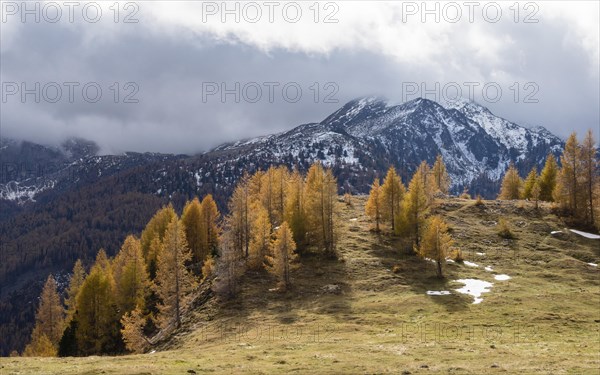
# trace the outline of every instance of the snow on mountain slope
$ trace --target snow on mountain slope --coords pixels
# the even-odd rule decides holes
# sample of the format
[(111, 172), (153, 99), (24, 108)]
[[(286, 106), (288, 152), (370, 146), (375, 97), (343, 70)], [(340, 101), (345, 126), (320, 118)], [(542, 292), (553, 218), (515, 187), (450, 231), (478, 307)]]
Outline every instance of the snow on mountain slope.
[(535, 165), (541, 165), (548, 152), (558, 153), (562, 148), (562, 141), (543, 128), (528, 129), (492, 114), (488, 109), (474, 102), (463, 100), (444, 107), (433, 101), (420, 98), (399, 105), (391, 106), (380, 98), (368, 97), (350, 101), (320, 123), (305, 124), (286, 132), (271, 136), (258, 138), (220, 148), (229, 151), (235, 150), (246, 154), (268, 156), (275, 164), (287, 157), (296, 158), (300, 155), (309, 160), (321, 160), (327, 165), (351, 164), (359, 169), (374, 166), (385, 168), (392, 164), (396, 165), (406, 180), (422, 160), (432, 163), (438, 154), (443, 155), (455, 187), (467, 185), (480, 177), (496, 181), (500, 179), (510, 162), (515, 162), (524, 171)]
[(553, 144), (560, 143), (560, 140), (545, 129), (541, 127), (529, 129), (494, 115), (489, 109), (475, 102), (466, 99), (462, 99), (446, 104), (446, 108), (450, 110), (454, 109), (481, 126), (488, 134), (496, 139), (510, 151), (514, 149), (513, 154), (518, 160), (522, 160), (527, 154), (528, 150), (543, 143)]
[[(67, 156), (43, 149), (27, 153), (57, 160), (55, 164), (62, 167), (42, 180), (27, 178), (16, 179), (6, 178), (0, 182), (0, 199), (31, 200), (42, 191), (67, 189), (69, 185), (98, 181), (101, 177), (143, 165), (144, 183), (134, 188), (167, 197), (176, 192), (194, 193), (222, 191), (224, 198), (232, 184), (247, 170), (266, 169), (269, 165), (280, 164), (306, 169), (316, 159), (334, 168), (343, 190), (366, 193), (375, 176), (383, 176), (390, 165), (394, 165), (406, 183), (422, 160), (432, 164), (439, 153), (443, 156), (451, 177), (454, 193), (468, 185), (472, 193), (493, 197), (497, 193), (498, 183), (510, 162), (515, 162), (523, 176), (534, 166), (541, 167), (549, 151), (557, 155), (562, 151), (563, 142), (542, 127), (529, 129), (494, 115), (486, 108), (476, 103), (464, 100), (444, 106), (430, 100), (420, 98), (398, 105), (391, 105), (381, 98), (367, 97), (350, 101), (319, 123), (308, 123), (283, 132), (225, 144), (205, 153), (190, 157), (169, 155), (135, 154), (96, 156), (94, 146), (83, 142), (71, 143)], [(176, 168), (157, 165), (169, 160), (183, 160)]]

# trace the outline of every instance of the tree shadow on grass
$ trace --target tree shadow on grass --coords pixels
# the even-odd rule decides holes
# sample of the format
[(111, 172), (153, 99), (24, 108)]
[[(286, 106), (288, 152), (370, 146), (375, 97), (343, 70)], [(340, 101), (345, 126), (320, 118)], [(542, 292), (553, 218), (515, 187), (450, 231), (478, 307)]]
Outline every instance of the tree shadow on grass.
[(351, 309), (349, 301), (344, 296), (350, 293), (350, 286), (347, 280), (347, 274), (344, 262), (337, 259), (330, 259), (322, 254), (304, 253), (297, 268), (292, 271), (292, 284), (286, 291), (278, 289), (278, 280), (264, 270), (248, 271), (242, 278), (240, 282), (241, 288), (237, 297), (224, 303), (221, 307), (222, 315), (240, 320), (252, 320), (254, 316), (267, 316), (275, 321), (280, 325), (287, 325), (311, 323), (304, 320), (301, 313), (306, 310), (313, 313), (333, 316), (335, 318), (349, 313)]
[(415, 254), (410, 243), (404, 239), (396, 237), (391, 239), (388, 238), (383, 246), (377, 243), (373, 243), (370, 249), (370, 253), (380, 259), (383, 266), (392, 270), (395, 278), (394, 282), (407, 288), (418, 294), (426, 295), (427, 291), (450, 291), (452, 295), (434, 296), (430, 296), (431, 300), (438, 304), (443, 305), (449, 311), (454, 311), (465, 310), (472, 301), (470, 297), (462, 295), (454, 291), (456, 285), (451, 281), (459, 278), (455, 264), (443, 264), (443, 278), (438, 278), (436, 274), (437, 265), (430, 261), (422, 259)]

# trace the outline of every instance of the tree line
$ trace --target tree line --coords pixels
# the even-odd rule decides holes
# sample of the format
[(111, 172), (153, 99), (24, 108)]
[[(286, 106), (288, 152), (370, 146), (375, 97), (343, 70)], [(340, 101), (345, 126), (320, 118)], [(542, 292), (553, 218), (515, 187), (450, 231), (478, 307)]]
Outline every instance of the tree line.
[(153, 337), (160, 332), (169, 332), (181, 326), (183, 312), (200, 286), (206, 283), (222, 298), (233, 298), (239, 290), (240, 279), (246, 270), (265, 270), (277, 277), (279, 290), (284, 291), (292, 286), (292, 270), (298, 266), (297, 259), (305, 252), (317, 252), (334, 258), (337, 239), (336, 222), (337, 181), (332, 172), (317, 162), (310, 167), (306, 175), (283, 166), (273, 167), (243, 177), (237, 184), (228, 204), (229, 213), (222, 218), (211, 195), (205, 195), (201, 201), (197, 197), (186, 203), (180, 217), (171, 204), (157, 210), (139, 237), (128, 235), (116, 256), (111, 260), (101, 248), (88, 272), (80, 259), (75, 264), (63, 299), (59, 293), (57, 283), (51, 274), (48, 278), (41, 293), (31, 340), (22, 354), (28, 356), (78, 356), (146, 351), (151, 345)]
[(595, 227), (600, 230), (599, 210), (600, 186), (599, 171), (600, 165), (596, 143), (592, 131), (589, 130), (581, 143), (577, 138), (576, 133), (572, 133), (566, 142), (564, 150), (560, 160), (560, 166), (552, 154), (548, 155), (543, 168), (539, 174), (535, 166), (523, 180), (512, 163), (503, 178), (499, 199), (525, 199), (534, 201), (537, 207), (538, 201), (555, 202), (558, 206), (560, 214), (569, 218), (576, 224), (591, 228)]
[(383, 225), (388, 225), (392, 233), (408, 240), (411, 245), (412, 251), (423, 257), (427, 257), (437, 261), (437, 275), (443, 278), (443, 271), (442, 267), (446, 257), (452, 250), (452, 240), (448, 233), (448, 227), (440, 216), (428, 217), (436, 196), (444, 196), (448, 194), (451, 181), (446, 169), (442, 156), (438, 155), (434, 164), (430, 167), (424, 160), (419, 166), (413, 175), (407, 187), (404, 185), (393, 166), (389, 168), (382, 185), (378, 177), (373, 182), (365, 208), (366, 213), (374, 222), (374, 231), (380, 233)]
[[(440, 216), (428, 217), (435, 197), (447, 195), (450, 182), (442, 157), (438, 155), (434, 164), (430, 166), (423, 160), (412, 177), (407, 187), (403, 184), (394, 167), (390, 167), (382, 183), (379, 178), (375, 178), (365, 208), (366, 213), (374, 223), (373, 231), (380, 233), (383, 225), (387, 225), (393, 234), (403, 237), (412, 245), (412, 251), (424, 258), (427, 257), (436, 263), (438, 276), (443, 278), (443, 265), (447, 256), (459, 260), (463, 259), (459, 249), (454, 248), (452, 239), (448, 232), (448, 226)], [(600, 207), (598, 203), (600, 198), (599, 158), (595, 140), (590, 129), (581, 143), (577, 140), (577, 135), (573, 132), (567, 141), (559, 165), (553, 154), (548, 154), (543, 168), (540, 173), (534, 167), (525, 179), (521, 178), (515, 166), (511, 163), (503, 178), (500, 193), (497, 199), (526, 199), (535, 201), (536, 209), (539, 201), (555, 202), (555, 208), (575, 224), (600, 229)], [(472, 198), (466, 190), (460, 197)], [(480, 196), (477, 202), (481, 202)]]

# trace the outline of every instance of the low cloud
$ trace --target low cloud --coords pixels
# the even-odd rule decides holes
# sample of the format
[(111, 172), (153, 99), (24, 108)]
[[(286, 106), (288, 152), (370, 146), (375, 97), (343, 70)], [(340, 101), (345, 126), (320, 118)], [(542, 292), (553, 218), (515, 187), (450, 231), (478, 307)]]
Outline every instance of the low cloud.
[[(464, 97), (472, 92), (475, 99), (498, 115), (524, 125), (542, 125), (563, 138), (573, 131), (580, 133), (599, 124), (598, 3), (567, 4), (568, 9), (546, 2), (538, 3), (537, 23), (514, 22), (515, 15), (505, 5), (500, 22), (492, 23), (480, 17), (471, 22), (465, 16), (458, 23), (422, 21), (419, 13), (409, 16), (400, 3), (337, 2), (337, 8), (325, 8), (326, 3), (320, 3), (319, 21), (334, 10), (337, 23), (314, 22), (315, 13), (303, 2), (303, 16), (298, 23), (264, 19), (259, 22), (221, 22), (218, 13), (203, 21), (202, 2), (140, 2), (134, 16), (139, 23), (123, 23), (123, 18), (133, 10), (121, 9), (118, 23), (114, 23), (114, 13), (105, 5), (100, 22), (92, 23), (83, 20), (50, 22), (22, 22), (20, 17), (3, 14), (1, 39), (2, 91), (1, 135), (54, 144), (72, 135), (96, 141), (105, 152), (142, 151), (197, 153), (224, 142), (282, 131), (303, 123), (320, 121), (350, 99), (367, 95), (382, 95), (397, 103), (420, 96), (440, 101), (460, 88)], [(40, 82), (38, 104), (33, 92), (22, 97), (23, 89), (36, 91), (35, 82)], [(523, 7), (518, 21), (529, 13)], [(62, 95), (56, 100), (58, 86)], [(98, 87), (103, 95), (97, 98)]]

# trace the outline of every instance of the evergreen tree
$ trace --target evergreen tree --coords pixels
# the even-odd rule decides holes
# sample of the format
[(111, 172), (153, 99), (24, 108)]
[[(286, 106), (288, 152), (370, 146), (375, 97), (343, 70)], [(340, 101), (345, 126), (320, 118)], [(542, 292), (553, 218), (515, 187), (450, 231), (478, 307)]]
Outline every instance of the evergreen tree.
[(555, 158), (553, 154), (548, 154), (545, 163), (544, 167), (541, 172), (539, 178), (540, 200), (550, 202), (554, 201), (553, 194), (557, 184), (558, 166)]
[(445, 264), (445, 260), (450, 251), (453, 242), (449, 234), (447, 225), (440, 216), (432, 216), (428, 221), (421, 239), (418, 252), (421, 257), (426, 257), (434, 260), (437, 265), (437, 274), (441, 279), (443, 276), (443, 265)]
[(290, 270), (293, 263), (297, 258), (295, 252), (296, 246), (293, 239), (293, 235), (289, 227), (284, 221), (275, 234), (276, 238), (273, 247), (273, 257), (267, 256), (267, 270), (274, 275), (277, 276), (280, 281), (280, 286), (282, 289), (286, 289), (291, 285)]
[(79, 355), (78, 345), (77, 340), (77, 315), (75, 314), (69, 322), (64, 331), (58, 346), (58, 356), (63, 357), (71, 356), (75, 356)]
[(381, 188), (379, 178), (375, 178), (373, 183), (371, 186), (369, 197), (365, 207), (366, 214), (373, 220), (375, 221), (375, 228), (376, 232), (380, 232), (380, 222), (382, 218), (383, 207), (382, 206), (382, 200)]
[(393, 165), (388, 170), (381, 189), (382, 209), (382, 218), (391, 223), (392, 232), (396, 230), (396, 219), (401, 209), (401, 204), (405, 192), (405, 188)]
[(157, 257), (156, 292), (161, 301), (158, 307), (159, 311), (158, 322), (161, 329), (169, 328), (173, 323), (178, 329), (181, 324), (181, 315), (182, 309), (188, 301), (191, 293), (196, 285), (193, 275), (187, 270), (186, 265), (191, 259), (191, 254), (188, 247), (183, 226), (180, 221), (175, 217), (168, 226), (165, 235), (162, 248)]
[(498, 199), (511, 200), (520, 199), (521, 195), (521, 191), (523, 182), (519, 175), (517, 170), (513, 164), (511, 163), (504, 177), (501, 186), (501, 190)]
[(442, 156), (438, 154), (435, 162), (433, 167), (433, 171), (434, 191), (439, 191), (445, 194), (448, 194), (450, 183), (450, 178), (447, 172)]
[(533, 167), (527, 177), (524, 183), (522, 197), (524, 199), (529, 199), (533, 198), (533, 190), (534, 188), (537, 184), (538, 177), (537, 175), (537, 171), (535, 167)]
[(121, 314), (132, 311), (137, 307), (143, 309), (146, 303), (146, 299), (150, 291), (150, 284), (145, 262), (142, 253), (140, 241), (130, 235), (125, 240), (123, 245), (115, 258), (113, 267), (116, 290), (116, 302)]
[(67, 295), (65, 300), (65, 304), (67, 308), (65, 323), (67, 326), (73, 318), (77, 309), (76, 298), (77, 300), (77, 295), (86, 277), (86, 273), (82, 263), (79, 258), (75, 263), (72, 274), (69, 281), (69, 286), (67, 290)]

